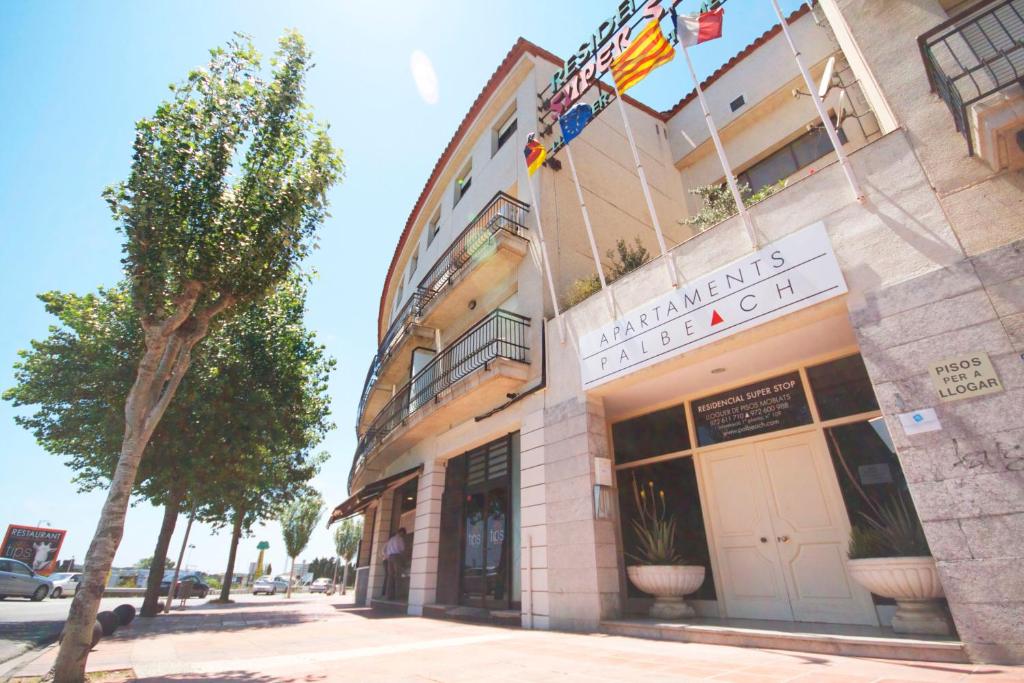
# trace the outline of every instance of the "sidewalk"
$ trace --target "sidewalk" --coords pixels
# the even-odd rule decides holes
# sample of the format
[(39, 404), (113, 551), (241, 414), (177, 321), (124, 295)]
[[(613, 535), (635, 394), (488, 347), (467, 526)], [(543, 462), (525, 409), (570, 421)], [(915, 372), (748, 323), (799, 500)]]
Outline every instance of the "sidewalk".
[[(258, 681), (262, 683), (353, 681), (561, 681), (576, 682), (613, 681), (676, 682), (699, 681), (835, 683), (889, 683), (973, 681), (992, 683), (1024, 680), (1024, 669), (983, 665), (956, 665), (881, 660), (645, 640), (612, 636), (527, 631), (373, 613), (337, 596), (305, 595), (292, 598), (242, 596), (239, 603), (225, 606), (203, 605), (153, 619), (139, 619), (100, 643), (89, 658), (89, 671), (132, 670), (134, 675), (104, 680), (181, 681)], [(51, 646), (37, 659), (16, 672), (18, 676), (39, 676), (51, 668), (57, 647)]]

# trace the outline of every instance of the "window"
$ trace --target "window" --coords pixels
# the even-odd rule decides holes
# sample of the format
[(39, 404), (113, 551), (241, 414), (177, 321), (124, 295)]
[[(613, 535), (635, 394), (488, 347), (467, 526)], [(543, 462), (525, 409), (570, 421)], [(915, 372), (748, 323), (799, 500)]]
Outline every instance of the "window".
[(397, 314), (400, 306), (401, 306), (404, 295), (404, 283), (400, 283), (398, 289), (394, 303), (393, 310), (393, 317)]
[(742, 94), (730, 103), (730, 108), (733, 113), (745, 105), (745, 98)]
[(457, 204), (461, 199), (470, 189), (472, 181), (472, 164), (470, 161), (464, 168), (455, 181), (455, 204)]
[(427, 229), (427, 246), (429, 247), (439, 232), (441, 221), (441, 213), (439, 208), (428, 222)]
[(872, 384), (860, 354), (851, 356), (812, 367), (807, 368), (807, 375), (821, 420), (826, 420), (878, 410), (879, 406), (875, 397)]
[(517, 118), (515, 110), (496, 128), (496, 144), (494, 150), (495, 154), (509, 139), (511, 139), (517, 130)]
[(407, 280), (411, 284), (416, 272), (418, 265), (418, 253), (413, 254), (407, 274), (408, 275)]
[(616, 465), (666, 454), (687, 450), (691, 447), (683, 404), (673, 407), (653, 412), (612, 425), (612, 431)]
[[(777, 183), (832, 152), (832, 146), (824, 127), (816, 127), (810, 131), (784, 146), (764, 159), (754, 164), (738, 175), (738, 181), (747, 183), (753, 192)], [(842, 129), (838, 127), (837, 131), (840, 142), (846, 145), (847, 139)]]

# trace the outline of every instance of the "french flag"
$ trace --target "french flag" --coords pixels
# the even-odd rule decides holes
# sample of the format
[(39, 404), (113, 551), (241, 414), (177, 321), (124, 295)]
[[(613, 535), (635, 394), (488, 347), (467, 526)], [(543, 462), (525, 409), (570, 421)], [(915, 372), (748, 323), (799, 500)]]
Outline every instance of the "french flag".
[(721, 37), (724, 7), (718, 7), (717, 9), (697, 15), (681, 15), (677, 17), (677, 33), (679, 44), (685, 47), (692, 47), (698, 44)]

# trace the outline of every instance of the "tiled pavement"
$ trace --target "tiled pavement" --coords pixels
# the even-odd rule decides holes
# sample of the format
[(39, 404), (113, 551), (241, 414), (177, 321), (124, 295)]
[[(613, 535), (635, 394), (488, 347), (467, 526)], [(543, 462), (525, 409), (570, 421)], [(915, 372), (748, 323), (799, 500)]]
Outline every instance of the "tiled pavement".
[[(337, 681), (442, 681), (677, 682), (698, 681), (836, 683), (887, 683), (973, 681), (996, 683), (1024, 680), (1024, 669), (983, 665), (959, 665), (880, 660), (644, 640), (612, 636), (525, 631), (400, 616), (382, 617), (352, 606), (336, 597), (304, 596), (292, 600), (251, 598), (227, 607), (203, 606), (152, 620), (139, 619), (99, 645), (89, 659), (89, 670), (132, 669), (142, 681), (250, 681), (266, 683)], [(18, 673), (22, 675), (43, 674), (51, 665), (57, 650), (53, 647)]]

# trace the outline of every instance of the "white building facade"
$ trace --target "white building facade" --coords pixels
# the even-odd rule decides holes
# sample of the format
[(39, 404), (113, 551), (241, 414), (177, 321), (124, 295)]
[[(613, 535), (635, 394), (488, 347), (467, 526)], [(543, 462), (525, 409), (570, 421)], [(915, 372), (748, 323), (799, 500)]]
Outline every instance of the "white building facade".
[[(653, 599), (628, 577), (641, 549), (635, 523), (649, 495), (676, 524), (677, 553), (705, 577), (687, 601), (703, 623), (757, 619), (761, 631), (791, 632), (793, 623), (875, 629), (889, 637), (892, 627), (949, 634), (910, 651), (908, 641), (876, 639), (862, 654), (1007, 662), (1024, 661), (1024, 257), (1024, 112), (1021, 2), (823, 0), (788, 17), (789, 30), (822, 93), (864, 197), (858, 202), (829, 142), (779, 25), (771, 28), (703, 83), (729, 159), (741, 180), (765, 197), (750, 208), (755, 244), (739, 215), (709, 222), (694, 188), (721, 185), (725, 177), (693, 92), (664, 113), (624, 98), (669, 252), (661, 257), (618, 111), (603, 111), (571, 145), (600, 251), (641, 243), (655, 258), (578, 303), (566, 300), (575, 282), (595, 273), (573, 183), (560, 152), (534, 176), (538, 205), (532, 205), (523, 153), (526, 136), (535, 129), (548, 147), (558, 135), (539, 114), (562, 59), (522, 39), (516, 43), (460, 124), (412, 210), (387, 275), (377, 329), (379, 348), (369, 370), (356, 424), (359, 440), (345, 500), (331, 518), (364, 514), (360, 600), (415, 615), (491, 618), (533, 628), (596, 630), (683, 639), (703, 636), (646, 618)], [(935, 591), (945, 596), (921, 612), (899, 612), (892, 600), (866, 587), (847, 558), (850, 534), (898, 507), (924, 532)], [(386, 597), (382, 546), (401, 527), (408, 531), (403, 571)], [(822, 639), (776, 641), (745, 632), (730, 642), (815, 650)], [(561, 317), (547, 290), (537, 227), (541, 218)], [(583, 99), (615, 97), (595, 87)], [(674, 288), (665, 261), (680, 275)]]

